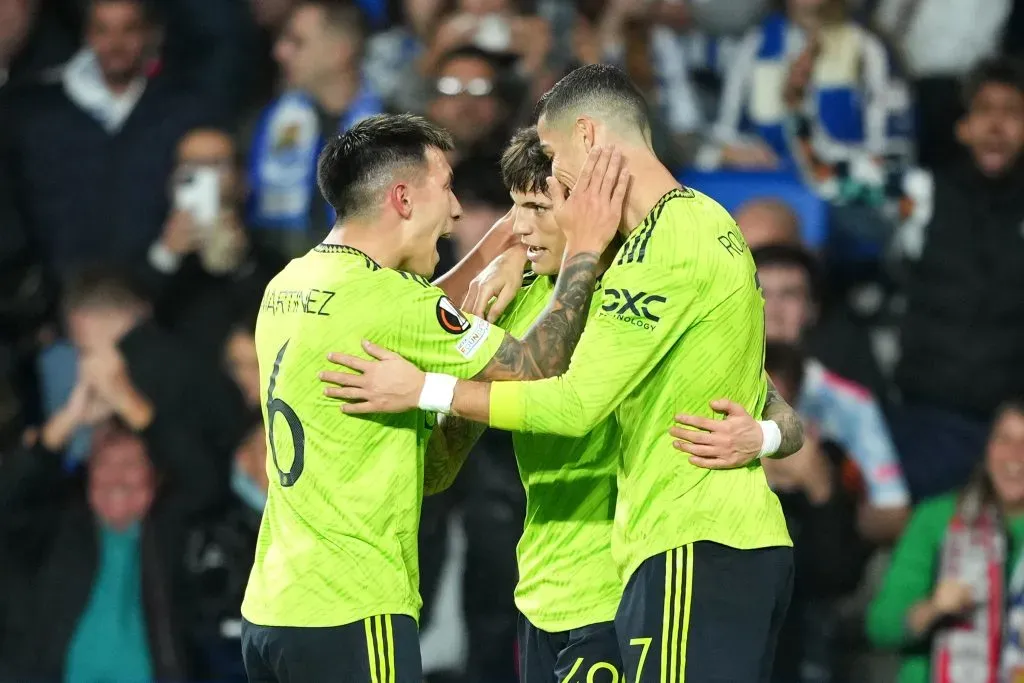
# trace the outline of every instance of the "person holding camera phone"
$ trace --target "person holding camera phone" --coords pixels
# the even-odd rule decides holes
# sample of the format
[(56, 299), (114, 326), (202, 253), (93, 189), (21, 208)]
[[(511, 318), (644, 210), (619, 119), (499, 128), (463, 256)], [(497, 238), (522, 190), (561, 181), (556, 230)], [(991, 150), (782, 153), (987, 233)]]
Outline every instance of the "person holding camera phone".
[(551, 48), (552, 40), (550, 28), (546, 20), (523, 12), (517, 0), (459, 0), (453, 13), (441, 19), (432, 43), (420, 60), (419, 69), (422, 74), (433, 74), (444, 56), (460, 48), (472, 46), (489, 53), (514, 55), (518, 60), (518, 68), (522, 74), (536, 74), (541, 70)]
[(228, 333), (229, 321), (236, 317), (235, 312), (258, 300), (266, 283), (282, 264), (273, 253), (259, 248), (250, 239), (242, 214), (243, 193), (235, 146), (229, 134), (215, 129), (195, 129), (184, 136), (178, 145), (176, 169), (172, 175), (170, 188), (173, 208), (160, 237), (149, 250), (142, 277), (155, 293), (157, 316), (170, 328), (215, 357)]

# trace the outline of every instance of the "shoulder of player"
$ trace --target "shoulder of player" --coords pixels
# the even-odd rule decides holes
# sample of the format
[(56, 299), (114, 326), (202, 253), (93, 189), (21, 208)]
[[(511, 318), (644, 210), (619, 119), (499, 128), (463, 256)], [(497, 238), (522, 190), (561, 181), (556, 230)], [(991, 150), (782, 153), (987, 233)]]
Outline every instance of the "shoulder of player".
[(667, 265), (679, 264), (681, 243), (689, 241), (691, 231), (684, 228), (694, 220), (694, 210), (708, 198), (689, 188), (681, 187), (669, 191), (653, 206), (639, 226), (632, 231), (623, 244), (615, 258), (614, 265), (625, 265), (637, 263), (652, 263), (660, 261)]

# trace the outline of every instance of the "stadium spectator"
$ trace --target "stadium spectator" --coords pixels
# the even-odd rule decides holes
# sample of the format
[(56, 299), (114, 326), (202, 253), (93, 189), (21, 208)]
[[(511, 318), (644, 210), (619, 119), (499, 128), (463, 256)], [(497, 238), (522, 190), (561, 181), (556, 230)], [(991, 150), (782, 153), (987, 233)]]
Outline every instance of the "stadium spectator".
[(894, 374), (905, 406), (894, 415), (893, 426), (914, 497), (935, 495), (964, 485), (975, 466), (987, 435), (987, 425), (1001, 399), (1024, 393), (1024, 239), (1024, 179), (1020, 159), (1024, 143), (1024, 70), (1017, 62), (1000, 60), (983, 62), (964, 89), (967, 113), (957, 126), (957, 137), (970, 153), (969, 158), (930, 173), (910, 173), (904, 185), (909, 216), (895, 239), (901, 260), (906, 309), (899, 322), (901, 357)]
[(248, 224), (286, 255), (293, 256), (305, 251), (322, 237), (334, 223), (334, 213), (320, 196), (316, 186), (316, 160), (326, 137), (347, 129), (359, 120), (383, 112), (383, 103), (359, 72), (367, 33), (359, 7), (346, 0), (304, 0), (296, 5), (283, 32), (275, 44), (274, 54), (286, 80), (287, 90), (261, 111), (249, 144), (248, 157)]
[(928, 169), (955, 161), (960, 152), (954, 134), (955, 123), (963, 112), (960, 83), (981, 61), (997, 56), (1004, 37), (1010, 39), (1008, 21), (1015, 2), (1011, 0), (997, 0), (974, 4), (945, 3), (941, 0), (878, 0), (873, 15), (875, 22), (899, 51), (913, 81), (916, 104), (916, 122), (918, 161)]
[(216, 503), (227, 487), (231, 457), (249, 425), (249, 415), (239, 393), (213, 362), (206, 362), (151, 321), (149, 305), (126, 280), (106, 271), (89, 271), (78, 276), (69, 287), (64, 302), (70, 339), (78, 350), (80, 374), (107, 404), (136, 432), (152, 435), (151, 456), (170, 462), (181, 460), (193, 463), (191, 491), (206, 504)]
[(231, 481), (231, 494), (211, 521), (198, 527), (188, 535), (184, 560), (195, 612), (191, 617), (193, 645), (199, 656), (198, 666), (206, 680), (222, 683), (245, 683), (246, 679), (241, 653), (241, 605), (251, 566), (268, 486), (266, 469), (267, 447), (262, 420), (257, 420), (235, 453)]
[[(251, 309), (260, 301), (267, 282), (285, 263), (276, 253), (253, 242), (243, 220), (243, 190), (238, 159), (232, 137), (223, 130), (203, 128), (191, 131), (179, 142), (177, 153), (177, 166), (171, 178), (171, 191), (176, 204), (159, 239), (149, 249), (141, 274), (155, 301), (156, 316), (163, 324), (212, 360), (217, 358), (237, 311)], [(197, 199), (208, 206), (197, 206), (189, 193), (202, 189), (199, 184), (206, 181), (202, 175), (214, 173), (211, 191), (219, 194)]]
[[(897, 538), (906, 520), (910, 499), (901, 471), (899, 459), (882, 412), (875, 398), (868, 389), (833, 372), (817, 358), (812, 356), (807, 359), (799, 400), (794, 406), (803, 417), (818, 430), (822, 439), (835, 442), (846, 451), (861, 473), (867, 487), (866, 499), (859, 512), (859, 529), (864, 538), (877, 543), (889, 543)], [(767, 341), (791, 344), (805, 344), (817, 317), (815, 302), (817, 287), (816, 267), (812, 258), (799, 247), (769, 246), (756, 251), (754, 255), (765, 300), (765, 328)]]
[(201, 103), (165, 77), (147, 75), (148, 59), (155, 46), (155, 32), (141, 0), (93, 0), (88, 7), (86, 45), (64, 68), (61, 79), (24, 90), (11, 103), (10, 135), (16, 196), (27, 228), (49, 267), (61, 274), (84, 262), (128, 264), (139, 261), (159, 232), (167, 211), (166, 181), (173, 164), (173, 149), (182, 135), (205, 119)]
[(1017, 680), (1024, 672), (1024, 647), (1020, 635), (1024, 620), (1024, 587), (1021, 561), (1024, 536), (1024, 403), (1010, 402), (998, 411), (984, 450), (984, 460), (966, 487), (920, 503), (895, 551), (883, 585), (868, 613), (867, 632), (875, 646), (901, 651), (903, 657), (899, 683), (925, 683), (929, 681)]
[(515, 60), (518, 73), (527, 78), (538, 75), (544, 66), (552, 44), (550, 27), (544, 19), (522, 11), (520, 0), (456, 0), (454, 11), (441, 18), (427, 48), (419, 59), (418, 67), (422, 75), (427, 76), (435, 73), (450, 52), (471, 46), (494, 55), (506, 55)]
[[(822, 683), (835, 679), (837, 655), (835, 639), (837, 616), (834, 602), (856, 588), (864, 567), (864, 548), (857, 536), (855, 495), (843, 486), (843, 453), (832, 443), (823, 441), (814, 429), (805, 431), (804, 448), (788, 458), (763, 460), (764, 471), (770, 485), (780, 498), (795, 548), (795, 571), (800, 578), (795, 584), (785, 623), (779, 637), (772, 680), (781, 683)], [(794, 403), (802, 393), (806, 360), (797, 347), (769, 342), (766, 348), (765, 367), (784, 400)]]
[(443, 8), (442, 0), (401, 0), (398, 20), (387, 30), (376, 33), (369, 39), (363, 65), (364, 72), (374, 88), (385, 101), (391, 111), (422, 111), (425, 104), (425, 83), (420, 73), (417, 63), (430, 41), (439, 19), (439, 13)]
[(228, 374), (236, 384), (248, 408), (258, 414), (262, 403), (260, 396), (259, 375), (254, 336), (256, 313), (254, 309), (235, 320), (224, 343), (223, 358)]
[(787, 245), (798, 246), (800, 242), (800, 223), (799, 218), (791, 207), (783, 201), (770, 198), (762, 198), (748, 201), (735, 212), (735, 219), (748, 246), (753, 250), (772, 245)]
[(449, 154), (449, 163), (453, 166), (455, 190), (465, 211), (456, 228), (456, 232), (466, 234), (466, 249), (471, 248), (479, 238), (508, 208), (510, 202), (498, 172), (500, 154), (508, 135), (508, 120), (512, 107), (502, 87), (503, 71), (497, 60), (478, 48), (467, 47), (445, 55), (435, 76), (432, 97), (427, 109), (429, 119), (449, 130), (455, 142), (455, 150)]
[(846, 0), (785, 0), (785, 14), (774, 14), (746, 35), (727, 74), (718, 120), (712, 133), (714, 142), (701, 151), (697, 164), (704, 167), (805, 170), (814, 184), (827, 180), (836, 165), (865, 156), (884, 156), (907, 153), (905, 122), (909, 98), (896, 96), (901, 90), (882, 40), (850, 19)]
[(181, 531), (194, 509), (193, 472), (182, 463), (162, 460), (146, 448), (145, 439), (112, 424), (98, 431), (86, 470), (70, 477), (64, 473), (60, 452), (76, 425), (87, 418), (96, 397), (78, 390), (61, 412), (46, 424), (37, 443), (4, 461), (0, 497), (5, 514), (2, 523), (7, 571), (14, 583), (7, 618), (13, 620), (0, 647), (13, 681), (41, 680), (187, 680), (191, 672), (183, 620), (190, 600), (175, 568), (183, 549)]

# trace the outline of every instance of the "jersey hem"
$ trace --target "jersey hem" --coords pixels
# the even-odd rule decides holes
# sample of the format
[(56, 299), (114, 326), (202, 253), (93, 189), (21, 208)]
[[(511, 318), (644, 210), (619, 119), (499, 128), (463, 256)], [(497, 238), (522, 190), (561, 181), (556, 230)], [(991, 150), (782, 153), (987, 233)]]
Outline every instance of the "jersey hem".
[(242, 617), (254, 625), (266, 627), (321, 628), (339, 627), (354, 624), (371, 617), (383, 615), (402, 615), (411, 617), (419, 625), (419, 610), (410, 608), (406, 605), (385, 605), (379, 608), (357, 612), (352, 616), (346, 616), (337, 620), (331, 620), (313, 623), (297, 623), (287, 619), (255, 618), (249, 616), (243, 606), (241, 613)]
[(753, 550), (777, 547), (793, 547), (793, 543), (787, 532), (784, 538), (782, 536), (774, 537), (770, 540), (748, 543), (738, 543), (734, 537), (720, 537), (708, 535), (694, 538), (683, 538), (670, 544), (656, 546), (650, 550), (646, 550), (636, 559), (624, 565), (623, 579), (626, 583), (644, 562), (665, 552), (693, 543), (704, 541), (716, 543), (738, 550)]
[(621, 594), (607, 611), (596, 608), (586, 610), (588, 617), (567, 617), (559, 619), (548, 619), (524, 609), (518, 599), (514, 602), (522, 615), (537, 629), (550, 633), (558, 633), (602, 623), (613, 621), (615, 617), (621, 598)]

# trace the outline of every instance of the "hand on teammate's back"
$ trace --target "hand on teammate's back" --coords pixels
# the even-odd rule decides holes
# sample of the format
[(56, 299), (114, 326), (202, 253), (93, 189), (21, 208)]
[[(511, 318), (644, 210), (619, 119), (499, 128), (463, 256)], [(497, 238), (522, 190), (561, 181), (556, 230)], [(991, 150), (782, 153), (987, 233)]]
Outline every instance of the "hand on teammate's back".
[(563, 186), (553, 176), (548, 178), (549, 193), (554, 203), (554, 217), (559, 227), (566, 235), (566, 259), (574, 253), (587, 252), (601, 253), (617, 233), (622, 217), (624, 202), (631, 178), (620, 150), (595, 145), (590, 152), (569, 198), (565, 200)]
[(352, 371), (324, 371), (318, 374), (321, 381), (329, 385), (323, 390), (326, 396), (349, 401), (341, 405), (341, 410), (348, 414), (385, 413), (398, 413), (417, 408), (423, 387), (425, 374), (400, 355), (364, 340), (363, 350), (375, 360), (368, 360), (345, 354), (331, 352), (327, 359)]
[(676, 426), (672, 427), (669, 432), (676, 440), (672, 443), (676, 449), (689, 455), (690, 464), (707, 469), (730, 469), (744, 466), (758, 458), (763, 442), (764, 434), (758, 422), (740, 405), (727, 399), (720, 399), (709, 403), (713, 411), (725, 414), (724, 420), (688, 415), (675, 415)]

